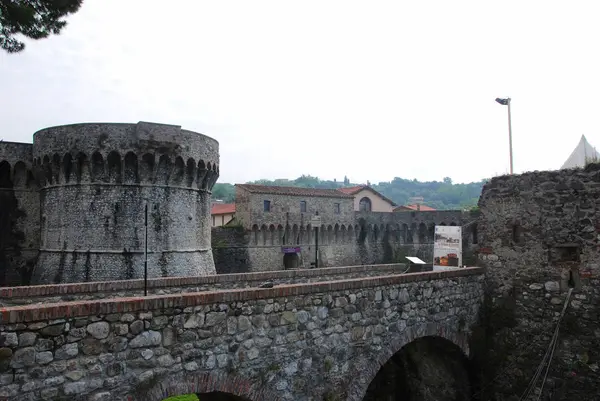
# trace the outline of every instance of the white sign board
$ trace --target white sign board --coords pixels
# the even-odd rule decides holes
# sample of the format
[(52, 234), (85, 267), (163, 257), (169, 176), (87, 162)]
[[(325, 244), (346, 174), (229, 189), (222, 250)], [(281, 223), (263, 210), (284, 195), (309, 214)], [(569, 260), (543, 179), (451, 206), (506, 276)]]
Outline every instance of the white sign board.
[(320, 228), (321, 226), (321, 216), (313, 216), (310, 221), (312, 228)]
[(415, 264), (426, 264), (426, 262), (422, 261), (420, 258), (416, 257), (406, 257), (406, 259)]
[(457, 226), (435, 226), (433, 257), (433, 270), (444, 270), (462, 267), (462, 232), (461, 227)]

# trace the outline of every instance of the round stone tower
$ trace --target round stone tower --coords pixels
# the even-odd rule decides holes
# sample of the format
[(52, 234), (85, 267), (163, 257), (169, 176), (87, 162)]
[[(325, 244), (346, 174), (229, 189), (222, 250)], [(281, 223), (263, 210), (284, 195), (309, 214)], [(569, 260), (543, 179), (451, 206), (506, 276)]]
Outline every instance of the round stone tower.
[(216, 274), (211, 248), (210, 192), (219, 175), (218, 141), (177, 126), (140, 122), (136, 124), (90, 123), (61, 126), (44, 129), (33, 135), (33, 163), (40, 186), (40, 253), (32, 281), (38, 284), (132, 279), (143, 278), (145, 251), (145, 209), (147, 204), (147, 243), (148, 277), (185, 276)]

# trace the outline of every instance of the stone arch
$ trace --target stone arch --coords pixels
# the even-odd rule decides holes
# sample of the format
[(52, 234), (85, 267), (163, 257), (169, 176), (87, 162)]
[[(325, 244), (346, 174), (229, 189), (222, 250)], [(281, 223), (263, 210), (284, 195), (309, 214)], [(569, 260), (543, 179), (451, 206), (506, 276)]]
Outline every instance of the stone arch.
[(429, 322), (416, 325), (397, 334), (388, 345), (383, 347), (380, 353), (374, 359), (372, 356), (360, 355), (356, 358), (348, 375), (350, 379), (348, 386), (348, 396), (347, 401), (362, 401), (366, 393), (369, 386), (384, 365), (395, 355), (407, 345), (418, 339), (428, 337), (436, 337), (447, 341), (460, 349), (467, 359), (470, 354), (468, 339), (468, 335), (453, 327), (449, 327), (438, 322)]
[(164, 154), (160, 156), (157, 168), (156, 175), (156, 183), (160, 185), (168, 185), (170, 179), (172, 167), (172, 163), (170, 157)]
[(296, 224), (294, 224), (292, 228), (292, 236), (290, 239), (290, 244), (295, 245), (300, 244), (299, 231), (298, 225)]
[(334, 237), (333, 234), (333, 227), (332, 225), (328, 225), (327, 230), (327, 244), (329, 245), (333, 244)]
[(62, 164), (62, 170), (64, 183), (68, 183), (70, 182), (72, 178), (73, 166), (73, 159), (71, 154), (70, 153), (66, 153), (63, 157)]
[(183, 159), (181, 156), (177, 156), (175, 160), (171, 180), (174, 186), (180, 186), (184, 183), (183, 182), (185, 171), (185, 164)]
[(339, 224), (336, 223), (334, 227), (333, 238), (333, 242), (337, 244), (339, 241), (339, 233), (340, 227), (339, 229)]
[(25, 187), (29, 184), (28, 175), (28, 170), (26, 165), (23, 161), (19, 161), (14, 165), (13, 172), (13, 180), (12, 178), (13, 187)]
[(286, 224), (282, 240), (282, 245), (286, 245), (294, 243), (293, 242), (291, 236), (291, 228), (289, 224)]
[(91, 175), (90, 164), (87, 156), (84, 152), (79, 152), (76, 157), (76, 170), (77, 182), (87, 182), (91, 181)]
[(277, 240), (276, 245), (281, 245), (283, 244), (284, 234), (284, 228), (280, 223), (277, 227)]
[(132, 152), (128, 152), (125, 156), (124, 161), (124, 167), (123, 182), (131, 184), (139, 182), (138, 167), (138, 158), (136, 154)]
[(408, 243), (409, 234), (409, 228), (407, 224), (403, 224), (402, 227), (402, 241), (404, 244)]
[(141, 161), (139, 165), (139, 180), (140, 182), (149, 184), (153, 182), (154, 180), (155, 158), (154, 154), (147, 153), (142, 156)]
[(339, 228), (339, 239), (341, 243), (344, 243), (346, 239), (346, 235), (347, 231), (345, 226), (343, 223)]
[(252, 230), (251, 243), (254, 245), (258, 245), (259, 241), (259, 237), (258, 239), (259, 233), (259, 229), (257, 224), (254, 224), (252, 227), (251, 232)]
[(377, 242), (379, 239), (379, 228), (377, 224), (375, 224), (373, 228), (373, 232), (372, 239), (373, 237), (373, 242)]
[(5, 160), (1, 160), (3, 161), (0, 161), (0, 188), (12, 188), (13, 184), (11, 178), (11, 166), (9, 162)]
[[(260, 228), (259, 233), (257, 233), (256, 240), (256, 244), (259, 245), (267, 245), (268, 235), (268, 229), (267, 227), (264, 223)], [(257, 228), (258, 230), (258, 225)]]
[(114, 183), (122, 183), (122, 177), (121, 158), (120, 154), (116, 151), (111, 151), (108, 156), (107, 159), (108, 174), (109, 182)]
[(426, 223), (421, 222), (418, 227), (418, 242), (419, 244), (423, 244), (426, 243), (427, 239), (427, 228), (425, 224)]
[(184, 375), (176, 373), (155, 381), (157, 382), (148, 388), (144, 388), (143, 384), (140, 385), (141, 389), (132, 393), (128, 399), (131, 401), (162, 401), (166, 398), (180, 395), (217, 392), (229, 394), (247, 399), (251, 401), (269, 400), (270, 401), (283, 401), (277, 393), (266, 387), (262, 387), (259, 380), (251, 381), (239, 376), (229, 375), (223, 372), (215, 373), (198, 373), (194, 374), (188, 372)]
[(186, 184), (188, 187), (192, 187), (194, 183), (196, 176), (196, 164), (194, 159), (190, 157), (187, 161), (185, 177), (186, 179)]
[(355, 224), (354, 228), (355, 240), (358, 240), (359, 239), (360, 229), (358, 224)]
[(198, 163), (196, 178), (196, 184), (198, 189), (205, 189), (204, 184), (204, 180), (207, 174), (207, 171), (206, 166), (203, 160), (199, 160)]
[(103, 155), (99, 152), (94, 152), (92, 155), (92, 176), (94, 181), (105, 181), (106, 179), (104, 160)]
[(355, 239), (354, 237), (355, 233), (354, 234), (353, 226), (352, 225), (348, 225), (347, 232), (347, 238), (349, 243)]
[(61, 180), (60, 181), (61, 169), (61, 158), (59, 154), (55, 153), (52, 158), (52, 173), (53, 181), (55, 184), (59, 184)]
[(312, 243), (313, 231), (311, 224), (307, 224), (306, 229), (306, 234), (305, 243), (309, 245), (313, 244)]
[[(269, 227), (269, 232), (270, 236), (269, 241), (270, 245), (275, 245), (276, 243), (275, 239), (276, 237), (276, 229), (274, 225), (272, 223)], [(265, 240), (265, 246), (266, 244), (266, 239)], [(265, 238), (266, 238), (266, 234), (265, 233)]]
[(204, 178), (202, 182), (202, 189), (210, 190), (210, 182), (212, 178), (212, 166), (210, 162), (209, 161), (206, 165), (206, 174), (205, 172)]
[(212, 169), (212, 173), (211, 180), (209, 184), (209, 190), (212, 190), (218, 179), (219, 175), (218, 168), (216, 163), (213, 163)]
[(44, 176), (46, 183), (50, 185), (53, 184), (52, 173), (52, 166), (50, 162), (49, 156), (45, 155), (43, 158), (42, 167), (43, 165)]

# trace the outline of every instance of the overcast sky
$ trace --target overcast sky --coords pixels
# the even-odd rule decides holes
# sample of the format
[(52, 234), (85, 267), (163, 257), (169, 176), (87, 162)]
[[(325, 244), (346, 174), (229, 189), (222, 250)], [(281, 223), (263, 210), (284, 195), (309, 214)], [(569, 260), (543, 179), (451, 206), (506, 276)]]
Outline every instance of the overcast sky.
[(295, 178), (303, 173), (341, 181), (346, 174), (352, 182), (387, 181), (395, 177), (439, 180), (448, 175), (456, 182), (469, 182), (509, 171), (507, 108), (494, 102), (495, 97), (512, 97), (514, 160), (515, 172), (560, 168), (584, 133), (593, 146), (600, 146), (600, 26), (598, 19), (600, 4), (597, 0), (564, 2), (547, 0), (457, 1), (330, 1), (221, 1), (85, 0), (81, 10), (68, 18), (68, 25), (61, 35), (35, 42), (28, 41), (25, 52), (14, 55), (0, 54), (0, 140), (31, 142), (34, 131), (48, 126), (81, 122), (127, 122), (148, 121), (173, 124), (211, 136), (220, 142), (221, 182), (242, 182), (263, 178)]

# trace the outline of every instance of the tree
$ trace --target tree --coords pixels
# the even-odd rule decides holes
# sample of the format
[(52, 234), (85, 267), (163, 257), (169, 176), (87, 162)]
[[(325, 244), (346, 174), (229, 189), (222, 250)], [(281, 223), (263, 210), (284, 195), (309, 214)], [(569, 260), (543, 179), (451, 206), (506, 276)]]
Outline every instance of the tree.
[(69, 14), (74, 13), (79, 9), (84, 0), (0, 0), (0, 47), (9, 53), (16, 53), (22, 51), (25, 47), (24, 43), (15, 38), (15, 35), (21, 34), (26, 37), (36, 40), (45, 38), (53, 34), (59, 34), (62, 29), (66, 26), (66, 22), (62, 18)]

